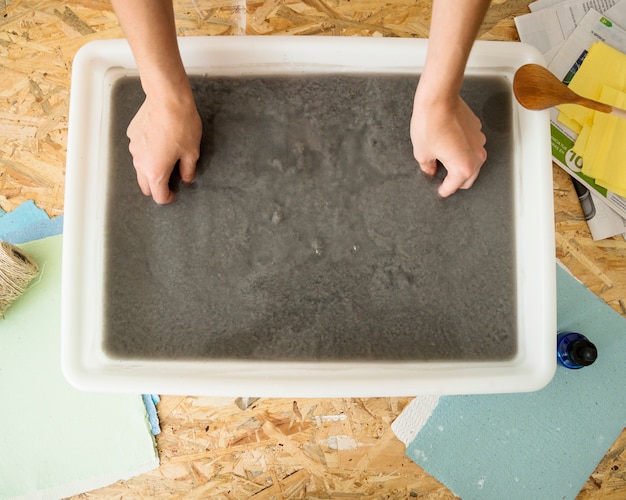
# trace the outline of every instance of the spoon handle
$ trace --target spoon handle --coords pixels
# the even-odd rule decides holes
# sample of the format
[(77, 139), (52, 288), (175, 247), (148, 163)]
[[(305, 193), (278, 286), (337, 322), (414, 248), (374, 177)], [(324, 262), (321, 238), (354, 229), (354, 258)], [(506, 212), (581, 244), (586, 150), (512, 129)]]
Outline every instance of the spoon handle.
[(626, 119), (626, 110), (616, 107), (613, 106), (611, 110), (610, 114), (618, 117), (624, 119)]
[(613, 106), (606, 104), (590, 99), (578, 96), (576, 103), (598, 111), (616, 116), (623, 119), (626, 119), (626, 110)]
[(588, 98), (577, 95), (575, 102), (576, 103), (594, 110), (609, 114), (612, 112), (613, 107), (607, 104), (602, 103)]

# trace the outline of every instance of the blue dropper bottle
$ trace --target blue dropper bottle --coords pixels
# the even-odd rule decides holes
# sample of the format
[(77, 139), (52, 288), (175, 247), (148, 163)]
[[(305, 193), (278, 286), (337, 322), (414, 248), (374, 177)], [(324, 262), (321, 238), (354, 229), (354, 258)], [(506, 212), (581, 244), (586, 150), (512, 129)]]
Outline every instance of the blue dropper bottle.
[(560, 364), (570, 369), (579, 369), (583, 367), (591, 365), (597, 358), (597, 348), (589, 339), (580, 333), (568, 331), (558, 332), (557, 339), (557, 359)]

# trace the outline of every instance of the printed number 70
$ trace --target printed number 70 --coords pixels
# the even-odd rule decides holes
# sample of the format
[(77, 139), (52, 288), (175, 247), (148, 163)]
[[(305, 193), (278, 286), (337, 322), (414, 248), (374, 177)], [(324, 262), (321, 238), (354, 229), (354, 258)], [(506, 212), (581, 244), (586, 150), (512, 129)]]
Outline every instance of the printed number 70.
[(579, 155), (575, 153), (571, 148), (565, 154), (566, 166), (570, 169), (575, 172), (581, 172), (583, 165), (583, 158)]

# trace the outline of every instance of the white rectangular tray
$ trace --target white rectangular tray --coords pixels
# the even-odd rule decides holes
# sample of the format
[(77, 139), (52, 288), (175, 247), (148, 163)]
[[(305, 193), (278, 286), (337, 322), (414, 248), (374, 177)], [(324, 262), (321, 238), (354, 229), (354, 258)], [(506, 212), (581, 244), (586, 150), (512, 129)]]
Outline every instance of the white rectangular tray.
[[(77, 53), (73, 66), (67, 155), (62, 300), (62, 366), (65, 376), (74, 386), (91, 391), (238, 396), (245, 395), (280, 397), (352, 397), (517, 392), (537, 390), (551, 381), (555, 368), (556, 301), (555, 296), (555, 259), (549, 121), (548, 112), (529, 112), (515, 103), (513, 116), (514, 154), (514, 196), (518, 339), (517, 356), (506, 362), (290, 362), (237, 360), (202, 361), (164, 361), (113, 359), (103, 349), (103, 307), (107, 146), (110, 92), (116, 78), (138, 74), (131, 52), (125, 40), (92, 41)], [(201, 37), (179, 39), (184, 64), (190, 74), (253, 75), (320, 73), (420, 73), (426, 57), (427, 40), (343, 37)], [(504, 76), (511, 83), (516, 69), (526, 63), (544, 63), (541, 55), (531, 46), (512, 42), (476, 42), (465, 73)]]

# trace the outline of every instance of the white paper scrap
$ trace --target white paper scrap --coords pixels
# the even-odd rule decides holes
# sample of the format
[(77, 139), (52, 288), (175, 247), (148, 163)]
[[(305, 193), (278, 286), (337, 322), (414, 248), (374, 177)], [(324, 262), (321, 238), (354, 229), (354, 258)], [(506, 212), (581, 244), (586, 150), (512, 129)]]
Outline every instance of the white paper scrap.
[(592, 9), (599, 13), (603, 13), (616, 5), (619, 0), (569, 0), (532, 13), (516, 17), (515, 22), (521, 41), (534, 46), (542, 53), (548, 63), (552, 60), (560, 48), (576, 28), (588, 12)]
[(397, 437), (401, 441), (407, 446), (412, 442), (431, 416), (439, 401), (439, 396), (417, 396), (411, 401), (396, 420), (391, 425), (392, 430)]

